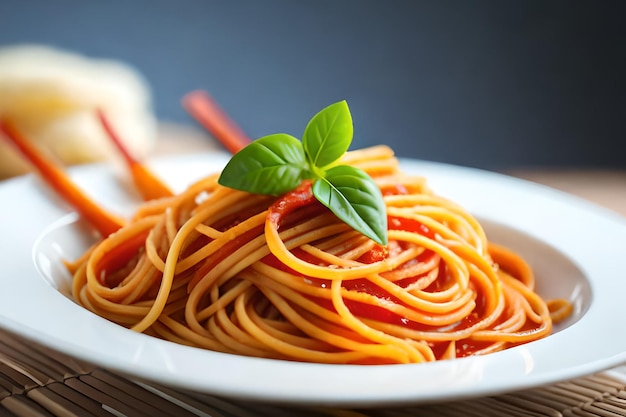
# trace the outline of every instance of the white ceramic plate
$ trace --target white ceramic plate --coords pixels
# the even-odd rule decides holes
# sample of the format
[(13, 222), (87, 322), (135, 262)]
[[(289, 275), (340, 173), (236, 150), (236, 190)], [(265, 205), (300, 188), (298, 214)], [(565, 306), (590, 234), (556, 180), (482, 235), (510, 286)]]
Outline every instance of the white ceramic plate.
[[(567, 297), (575, 304), (575, 314), (546, 339), (486, 356), (416, 365), (366, 366), (308, 364), (243, 357), (190, 348), (129, 331), (85, 311), (65, 296), (69, 278), (60, 263), (61, 258), (73, 258), (83, 251), (92, 239), (87, 229), (65, 205), (34, 177), (23, 177), (0, 184), (0, 211), (3, 222), (0, 246), (3, 270), (0, 276), (0, 326), (52, 348), (124, 374), (177, 387), (236, 398), (306, 405), (353, 406), (395, 405), (465, 398), (522, 389), (576, 377), (618, 365), (626, 361), (626, 332), (622, 324), (626, 311), (626, 221), (618, 215), (562, 193), (541, 186), (488, 172), (426, 162), (403, 160), (403, 169), (428, 177), (431, 187), (439, 193), (460, 203), (485, 222), (489, 237), (520, 251), (533, 264), (538, 276), (538, 290), (544, 297)], [(72, 177), (95, 198), (112, 211), (127, 215), (138, 198), (119, 171), (105, 166), (89, 166), (72, 170)], [(206, 173), (220, 169), (226, 161), (226, 154), (207, 153), (155, 161), (152, 167), (177, 190)]]

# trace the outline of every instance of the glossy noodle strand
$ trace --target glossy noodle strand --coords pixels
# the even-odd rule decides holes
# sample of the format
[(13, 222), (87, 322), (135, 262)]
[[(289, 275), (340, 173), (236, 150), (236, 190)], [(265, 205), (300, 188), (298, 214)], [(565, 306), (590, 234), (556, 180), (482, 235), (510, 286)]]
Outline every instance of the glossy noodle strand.
[(528, 264), (515, 252), (489, 242), (479, 222), (461, 207), (431, 192), (424, 178), (403, 174), (391, 150), (383, 146), (348, 152), (341, 162), (366, 170), (382, 191), (387, 209), (389, 245), (383, 247), (351, 229), (313, 198), (309, 182), (280, 197), (259, 196), (218, 186), (216, 174), (200, 180), (180, 194), (145, 203), (121, 229), (94, 245), (85, 255), (67, 266), (73, 273), (73, 296), (81, 305), (99, 315), (128, 328), (174, 342), (227, 353), (295, 361), (366, 364), (413, 363), (489, 353), (548, 336), (554, 320), (562, 320), (571, 313), (571, 305), (565, 300), (544, 300), (535, 292), (533, 272)]

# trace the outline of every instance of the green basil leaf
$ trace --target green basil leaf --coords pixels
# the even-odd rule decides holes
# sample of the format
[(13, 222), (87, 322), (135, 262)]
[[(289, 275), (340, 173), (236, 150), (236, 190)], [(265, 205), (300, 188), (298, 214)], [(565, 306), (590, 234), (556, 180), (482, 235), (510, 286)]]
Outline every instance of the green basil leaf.
[(339, 159), (348, 149), (351, 143), (353, 136), (353, 127), (352, 118), (346, 101), (345, 100), (333, 104), (325, 108), (318, 113), (310, 120), (305, 129), (303, 136), (302, 141), (306, 155), (312, 166), (321, 168), (325, 167)]
[(387, 222), (386, 207), (381, 192), (371, 177), (363, 171), (351, 166), (341, 165), (330, 168), (327, 172), (325, 178), (318, 178), (313, 185), (313, 194), (320, 202), (331, 210), (336, 216), (354, 229), (378, 243), (383, 245), (387, 245)]
[(218, 180), (219, 184), (227, 187), (258, 194), (273, 195), (279, 195), (294, 189), (309, 175), (307, 168), (307, 162), (301, 142), (292, 136), (285, 134), (274, 134), (257, 139), (248, 145), (233, 156), (223, 170)]

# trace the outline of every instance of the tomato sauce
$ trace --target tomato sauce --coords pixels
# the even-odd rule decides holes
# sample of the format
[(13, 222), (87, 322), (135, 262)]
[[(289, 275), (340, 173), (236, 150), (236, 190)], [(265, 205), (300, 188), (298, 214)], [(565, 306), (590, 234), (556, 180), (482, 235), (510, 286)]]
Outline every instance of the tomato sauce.
[[(315, 202), (310, 191), (310, 185), (301, 187), (298, 192), (292, 193), (281, 203), (272, 208), (274, 214), (272, 220), (277, 223), (295, 224), (320, 210), (325, 208)], [(382, 307), (344, 298), (345, 305), (355, 316), (400, 326), (419, 331), (443, 331), (443, 328), (418, 323)], [(409, 268), (417, 263), (433, 262), (437, 277), (423, 290), (427, 292), (436, 292), (444, 290), (452, 285), (447, 266), (442, 262), (437, 262), (438, 256), (433, 251), (426, 249), (417, 257), (398, 268)], [(401, 301), (379, 286), (364, 278), (342, 281), (342, 287), (348, 290), (368, 294), (378, 298), (386, 304), (391, 303), (403, 305)], [(399, 230), (417, 233), (429, 239), (435, 239), (435, 232), (422, 223), (414, 219), (388, 216), (388, 230)], [(368, 252), (360, 256), (357, 260), (363, 263), (372, 263), (384, 260), (395, 252), (405, 250), (407, 243), (390, 241), (388, 246), (376, 245)], [(285, 265), (272, 255), (268, 255), (261, 262), (300, 278), (307, 284), (329, 289), (331, 281), (304, 276)], [(472, 313), (458, 322), (444, 327), (446, 331), (464, 329), (478, 322), (484, 311), (484, 301), (480, 297), (475, 300), (476, 307)], [(486, 346), (486, 344), (464, 339), (456, 344), (456, 355), (460, 357), (470, 355)], [(430, 270), (423, 273), (398, 280), (394, 283), (403, 288), (407, 288), (428, 274)], [(297, 257), (311, 264), (322, 264), (321, 260), (299, 249), (291, 251)], [(317, 297), (309, 297), (319, 305), (331, 311), (336, 311), (331, 300)], [(450, 342), (436, 342), (432, 347), (437, 357), (442, 357)], [(406, 191), (399, 188), (393, 188), (384, 192), (388, 194), (401, 194)], [(311, 211), (312, 206), (317, 208)]]
[(95, 273), (102, 285), (106, 285), (113, 287), (117, 285), (117, 280), (114, 274), (122, 269), (126, 270), (128, 265), (133, 267), (140, 252), (144, 247), (146, 239), (148, 235), (148, 231), (138, 234), (126, 240), (121, 244), (114, 247), (103, 255), (96, 268), (99, 272)]

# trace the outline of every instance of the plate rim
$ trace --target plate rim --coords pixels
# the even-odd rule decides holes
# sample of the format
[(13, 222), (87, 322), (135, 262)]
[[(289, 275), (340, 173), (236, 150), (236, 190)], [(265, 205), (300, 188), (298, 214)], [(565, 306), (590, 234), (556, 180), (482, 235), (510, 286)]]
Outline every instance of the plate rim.
[[(481, 357), (462, 358), (446, 364), (388, 365), (374, 368), (357, 365), (330, 365), (306, 364), (245, 357), (205, 351), (199, 356), (216, 357), (220, 361), (233, 356), (246, 367), (264, 370), (266, 361), (271, 361), (274, 374), (291, 375), (304, 371), (319, 376), (330, 367), (341, 367), (360, 377), (369, 373), (384, 378), (399, 377), (407, 379), (404, 369), (415, 371), (416, 366), (423, 367), (423, 372), (431, 376), (437, 374), (437, 368), (447, 371), (460, 367), (475, 368), (475, 388), (459, 385), (445, 392), (417, 391), (388, 392), (384, 390), (344, 393), (333, 393), (323, 389), (315, 393), (299, 394), (292, 392), (278, 392), (277, 387), (242, 384), (235, 386), (236, 382), (228, 380), (226, 386), (215, 383), (208, 384), (197, 378), (190, 380), (176, 370), (165, 372), (149, 369), (150, 361), (140, 357), (120, 362), (119, 358), (104, 356), (96, 358), (81, 345), (48, 334), (45, 340), (28, 319), (14, 320), (0, 307), (0, 326), (34, 342), (131, 377), (137, 377), (186, 389), (198, 390), (212, 394), (258, 401), (268, 401), (304, 405), (329, 404), (345, 406), (356, 405), (361, 406), (413, 404), (442, 401), (451, 398), (459, 399), (508, 392), (577, 377), (616, 366), (626, 361), (626, 334), (618, 340), (623, 351), (558, 371), (542, 373), (534, 369), (527, 371), (516, 371), (517, 379), (508, 382), (503, 379), (484, 380), (495, 373), (494, 366), (511, 361), (523, 367), (525, 358), (521, 351), (529, 350), (532, 357), (534, 350), (544, 351), (548, 340), (557, 336), (566, 343), (571, 339), (570, 335), (597, 314), (598, 302), (594, 300), (585, 316), (567, 330), (543, 340), (519, 347)], [(525, 192), (538, 192), (545, 198), (559, 199), (563, 203), (606, 223), (612, 223), (626, 232), (626, 221), (618, 214), (577, 197), (548, 187), (502, 174), (478, 169), (428, 161), (400, 158), (401, 167), (416, 166), (428, 173), (462, 174), (472, 178), (486, 178), (490, 181), (503, 181)], [(156, 357), (181, 353), (196, 358), (200, 349), (181, 346), (144, 335), (124, 333), (131, 331), (94, 316), (83, 319), (85, 323), (105, 321), (95, 326), (106, 330), (105, 335), (125, 338), (136, 344), (135, 354), (145, 353)], [(12, 188), (30, 188), (31, 194), (38, 194), (42, 202), (47, 202), (44, 208), (57, 218), (68, 213), (68, 209), (41, 192), (41, 187), (28, 175), (0, 184), (0, 196)], [(227, 155), (222, 152), (209, 151), (198, 154), (156, 158), (149, 163), (159, 172), (183, 166), (189, 169), (191, 162), (198, 165), (200, 159), (217, 157), (215, 164), (225, 163)], [(71, 177), (82, 179), (86, 185), (92, 176), (112, 175), (110, 167), (98, 164), (70, 169)], [(435, 192), (443, 194), (435, 185), (431, 185)], [(589, 269), (583, 262), (582, 269)]]

